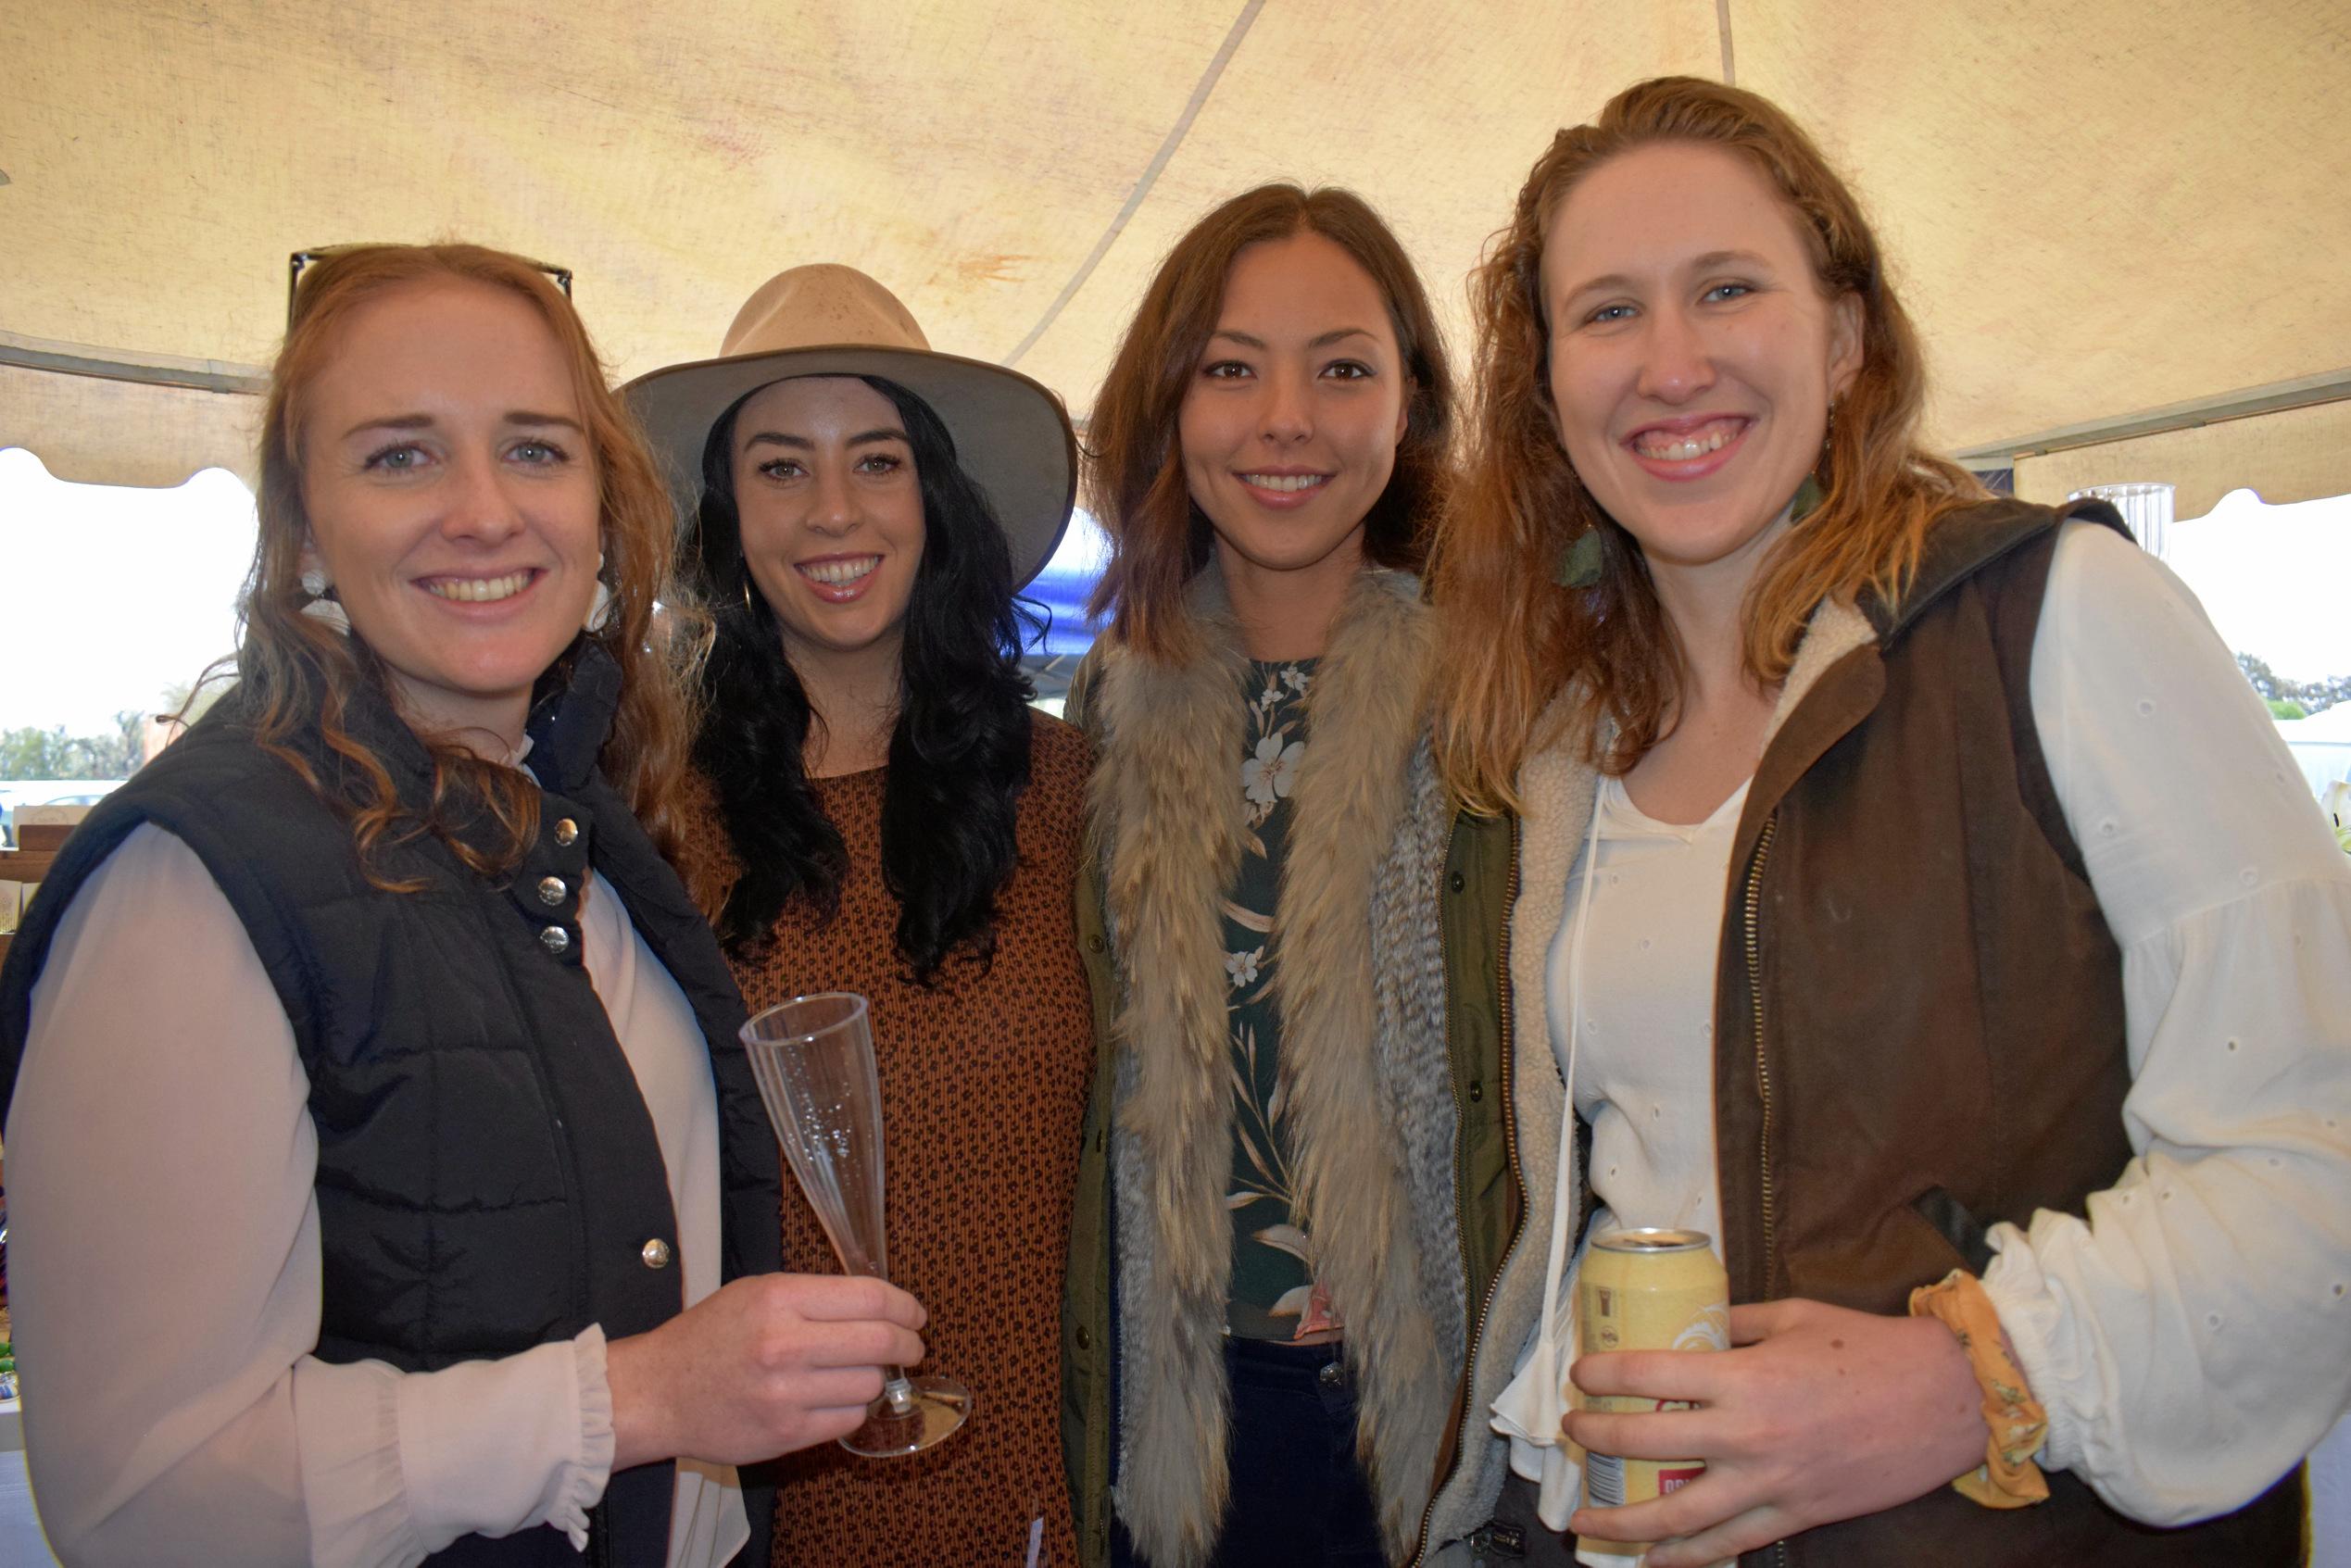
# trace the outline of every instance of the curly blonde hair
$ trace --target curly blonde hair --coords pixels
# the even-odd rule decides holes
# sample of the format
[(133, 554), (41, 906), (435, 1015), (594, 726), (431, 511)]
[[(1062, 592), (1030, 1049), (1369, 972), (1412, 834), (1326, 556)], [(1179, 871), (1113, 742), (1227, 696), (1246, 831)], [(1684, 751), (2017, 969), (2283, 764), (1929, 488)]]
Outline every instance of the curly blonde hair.
[[(1862, 306), (1862, 365), (1833, 413), (1821, 504), (1761, 564), (1744, 602), (1744, 667), (1766, 688), (1783, 681), (1810, 615), (1822, 600), (1868, 591), (1895, 601), (1917, 566), (1926, 531), (1939, 516), (1984, 494), (1971, 475), (1917, 443), (1926, 377), (1918, 337), (1889, 279), (1880, 246), (1852, 192), (1794, 120), (1758, 94), (1698, 78), (1665, 77), (1620, 92), (1591, 123), (1560, 131), (1528, 175), (1512, 214), (1470, 280), (1478, 345), (1464, 479), (1432, 548), (1431, 594), (1443, 611), (1435, 715), (1435, 753), (1451, 787), (1474, 810), (1514, 809), (1515, 772), (1553, 700), (1565, 689), (1578, 693), (1571, 717), (1602, 768), (1621, 774), (1668, 732), (1683, 676), (1682, 659), (1637, 545), (1579, 483), (1559, 438), (1547, 371), (1549, 338), (1541, 280), (1542, 245), (1553, 220), (1576, 184), (1600, 164), (1645, 144), (1681, 143), (1725, 147), (1752, 161), (1795, 211), (1825, 296), (1854, 296)], [(1599, 580), (1588, 589), (1562, 588), (1557, 576), (1567, 548), (1597, 533)], [(1617, 738), (1603, 756), (1596, 741), (1602, 716), (1616, 720)]]

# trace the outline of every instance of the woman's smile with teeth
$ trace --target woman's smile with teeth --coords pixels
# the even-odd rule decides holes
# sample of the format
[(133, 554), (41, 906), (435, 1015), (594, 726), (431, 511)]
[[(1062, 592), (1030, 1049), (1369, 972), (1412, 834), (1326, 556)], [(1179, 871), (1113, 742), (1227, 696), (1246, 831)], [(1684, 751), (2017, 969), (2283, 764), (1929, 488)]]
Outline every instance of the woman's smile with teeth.
[(1684, 460), (1703, 457), (1721, 449), (1742, 433), (1748, 421), (1741, 420), (1716, 420), (1696, 430), (1683, 433), (1652, 430), (1637, 433), (1631, 444), (1640, 456), (1658, 460)]
[(797, 563), (796, 570), (816, 582), (832, 586), (842, 586), (861, 580), (876, 568), (881, 558), (877, 555)]
[(448, 600), (473, 603), (490, 602), (506, 599), (519, 593), (531, 583), (535, 574), (534, 569), (525, 569), (503, 576), (489, 578), (438, 577), (423, 580), (421, 584), (428, 592)]
[(1239, 476), (1246, 483), (1254, 486), (1282, 493), (1292, 493), (1304, 491), (1326, 483), (1330, 476), (1324, 474), (1275, 474), (1245, 473)]

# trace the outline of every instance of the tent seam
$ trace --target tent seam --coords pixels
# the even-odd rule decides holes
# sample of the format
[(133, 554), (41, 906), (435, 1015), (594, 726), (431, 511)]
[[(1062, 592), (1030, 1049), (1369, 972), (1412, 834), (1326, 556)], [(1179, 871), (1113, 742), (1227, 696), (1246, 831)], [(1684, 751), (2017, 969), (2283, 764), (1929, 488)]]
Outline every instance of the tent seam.
[(1137, 211), (1180, 145), (1264, 5), (1265, 0), (1247, 0), (1218, 50), (1200, 78), (1185, 107), (1123, 205), (1091, 251), (1035, 326), (1000, 363), (1012, 368), (1049, 329), (1093, 273)]

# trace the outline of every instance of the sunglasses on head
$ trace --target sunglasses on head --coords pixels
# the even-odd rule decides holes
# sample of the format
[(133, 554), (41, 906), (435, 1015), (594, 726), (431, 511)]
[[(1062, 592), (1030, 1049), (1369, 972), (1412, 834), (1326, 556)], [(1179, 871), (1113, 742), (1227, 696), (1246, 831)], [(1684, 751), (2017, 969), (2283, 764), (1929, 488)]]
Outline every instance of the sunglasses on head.
[[(308, 266), (348, 252), (370, 247), (366, 245), (355, 243), (299, 249), (290, 253), (286, 319), (289, 332), (294, 323), (300, 276)], [(569, 269), (530, 259), (528, 264), (551, 279), (569, 300), (572, 296), (572, 273)]]

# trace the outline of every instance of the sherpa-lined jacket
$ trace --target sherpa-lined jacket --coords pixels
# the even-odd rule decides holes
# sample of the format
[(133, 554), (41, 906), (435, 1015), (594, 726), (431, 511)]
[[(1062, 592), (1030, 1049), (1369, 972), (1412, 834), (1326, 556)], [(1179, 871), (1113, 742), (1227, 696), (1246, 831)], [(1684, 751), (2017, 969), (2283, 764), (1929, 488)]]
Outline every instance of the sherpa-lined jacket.
[[(1485, 1418), (1540, 1298), (1496, 1300), (1502, 1261), (1524, 1234), (1548, 1235), (1549, 1185), (1530, 1217), (1517, 1150), (1556, 1143), (1563, 1088), (1545, 1051), (1522, 1087), (1513, 1061), (1502, 982), (1513, 832), (1507, 822), (1453, 817), (1431, 769), (1421, 729), (1430, 626), (1411, 577), (1367, 568), (1346, 601), (1309, 696), (1312, 740), (1299, 779), (1277, 926), (1284, 935), (1284, 1073), (1301, 1185), (1326, 1281), (1348, 1316), (1347, 1356), (1361, 1387), (1359, 1436), (1394, 1560), (1414, 1562), (1487, 1521), (1507, 1461)], [(1226, 1205), (1232, 1106), (1217, 906), (1238, 862), (1244, 652), (1213, 566), (1190, 596), (1206, 651), (1188, 667), (1164, 670), (1100, 644), (1073, 689), (1068, 713), (1098, 744), (1092, 832), (1100, 875), (1081, 880), (1079, 929), (1093, 987), (1101, 1063), (1084, 1135), (1064, 1320), (1064, 1439), (1085, 1562), (1107, 1563), (1113, 1505), (1153, 1568), (1188, 1568), (1206, 1560), (1224, 1512), (1226, 1398), (1221, 1344), (1231, 1244)]]
[[(2130, 1162), (2121, 960), (2057, 800), (2032, 718), (2028, 671), (2059, 512), (2003, 500), (1938, 523), (1910, 592), (1898, 606), (1828, 604), (1816, 613), (1786, 684), (1738, 826), (1714, 989), (1715, 1097), (1724, 1251), (1734, 1303), (1798, 1297), (1880, 1313), (1903, 1311), (1910, 1288), (1986, 1262), (1985, 1231), (2001, 1221), (2024, 1225), (2038, 1209), (2077, 1213)], [(2068, 1471), (2052, 1470), (2047, 1502), (1992, 1512), (1942, 1486), (1897, 1509), (1815, 1529), (1742, 1557), (1743, 1568), (2068, 1568), (2074, 1564), (2285, 1564), (2305, 1561), (2299, 1471), (2235, 1513), (2178, 1530), (2154, 1529), (2123, 1518)], [(1546, 1039), (1544, 969), (1593, 806), (1597, 776), (1573, 738), (1529, 756), (1520, 773), (1524, 887), (1509, 917), (1524, 1037), (1539, 1051)], [(1541, 1248), (1520, 1248), (1501, 1286), (1508, 1293), (1543, 1271)], [(1528, 1148), (1529, 1186), (1548, 1192), (1557, 1144)], [(2067, 513), (2119, 526), (2110, 509), (2094, 503)], [(2161, 1279), (2153, 1278), (2149, 1310), (2165, 1311)]]

